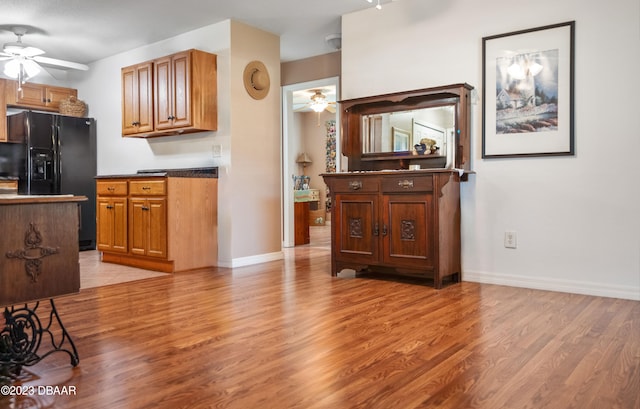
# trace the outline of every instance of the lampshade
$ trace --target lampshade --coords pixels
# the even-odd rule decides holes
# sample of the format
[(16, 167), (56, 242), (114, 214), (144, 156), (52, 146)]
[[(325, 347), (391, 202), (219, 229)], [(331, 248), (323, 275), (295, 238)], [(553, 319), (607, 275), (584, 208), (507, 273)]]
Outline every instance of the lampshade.
[(11, 78), (15, 78), (19, 80), (20, 84), (26, 82), (28, 79), (33, 77), (40, 73), (40, 69), (37, 63), (29, 59), (21, 58), (19, 59), (13, 59), (9, 61), (5, 64), (4, 70), (4, 74)]
[(295, 162), (303, 164), (303, 166), (306, 166), (308, 164), (312, 163), (312, 161), (308, 154), (305, 152), (304, 152), (300, 154)]

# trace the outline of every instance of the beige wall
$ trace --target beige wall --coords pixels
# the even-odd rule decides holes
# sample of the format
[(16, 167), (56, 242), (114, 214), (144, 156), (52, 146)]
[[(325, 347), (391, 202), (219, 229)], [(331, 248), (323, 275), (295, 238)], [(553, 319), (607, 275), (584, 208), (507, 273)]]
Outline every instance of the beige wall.
[(294, 61), (281, 63), (281, 82), (283, 86), (321, 79), (340, 76), (341, 62), (341, 54), (339, 50), (335, 52)]
[[(229, 180), (231, 184), (229, 196), (221, 196), (220, 201), (225, 200), (231, 206), (230, 213), (233, 221), (231, 243), (232, 265), (252, 264), (251, 257), (281, 258), (281, 186), (280, 153), (280, 37), (238, 22), (231, 22), (231, 47), (230, 70), (231, 94), (231, 162)], [(247, 64), (254, 60), (262, 61), (268, 70), (270, 78), (270, 91), (264, 99), (258, 100), (252, 98), (245, 90), (243, 80), (243, 72)]]

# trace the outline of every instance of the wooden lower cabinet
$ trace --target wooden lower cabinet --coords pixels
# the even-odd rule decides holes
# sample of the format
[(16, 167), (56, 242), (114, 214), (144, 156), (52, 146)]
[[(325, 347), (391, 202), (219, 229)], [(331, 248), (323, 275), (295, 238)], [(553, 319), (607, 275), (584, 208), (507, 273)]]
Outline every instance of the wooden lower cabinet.
[[(212, 267), (217, 264), (217, 178), (181, 177), (144, 177), (126, 178), (98, 178), (97, 183), (98, 250), (102, 251), (102, 261), (127, 265), (164, 272), (177, 272)], [(115, 191), (124, 192), (125, 197), (120, 197), (121, 203), (113, 196)]]
[(395, 172), (385, 172), (324, 174), (324, 178), (331, 191), (332, 201), (332, 274), (336, 275), (345, 268), (363, 271), (398, 274), (433, 278), (435, 288), (440, 288), (445, 280), (459, 281), (461, 273), (460, 250), (460, 230), (459, 175), (454, 171), (409, 171)]

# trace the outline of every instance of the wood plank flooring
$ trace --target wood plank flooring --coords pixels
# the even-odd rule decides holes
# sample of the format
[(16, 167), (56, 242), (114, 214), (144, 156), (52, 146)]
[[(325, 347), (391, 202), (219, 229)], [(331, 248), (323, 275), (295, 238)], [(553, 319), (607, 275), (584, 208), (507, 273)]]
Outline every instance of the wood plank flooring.
[(0, 407), (95, 408), (318, 408), (488, 408), (640, 408), (640, 302), (461, 282), (437, 291), (428, 285), (405, 281), (331, 276), (329, 246), (315, 243), (289, 250), (285, 260), (241, 268), (177, 274), (83, 290), (78, 294), (57, 299), (56, 304), (80, 354), (80, 366), (72, 368), (66, 355), (54, 355), (25, 370), (19, 384), (75, 387), (76, 396), (0, 396)]

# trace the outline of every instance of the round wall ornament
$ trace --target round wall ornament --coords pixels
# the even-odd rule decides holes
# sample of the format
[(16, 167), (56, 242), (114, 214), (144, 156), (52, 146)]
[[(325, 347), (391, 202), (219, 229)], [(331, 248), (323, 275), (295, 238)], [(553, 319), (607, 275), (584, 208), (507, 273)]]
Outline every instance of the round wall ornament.
[(268, 94), (270, 85), (270, 80), (268, 72), (264, 64), (259, 61), (250, 61), (244, 69), (244, 74), (243, 76), (245, 89), (251, 97), (258, 100), (264, 98)]

